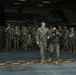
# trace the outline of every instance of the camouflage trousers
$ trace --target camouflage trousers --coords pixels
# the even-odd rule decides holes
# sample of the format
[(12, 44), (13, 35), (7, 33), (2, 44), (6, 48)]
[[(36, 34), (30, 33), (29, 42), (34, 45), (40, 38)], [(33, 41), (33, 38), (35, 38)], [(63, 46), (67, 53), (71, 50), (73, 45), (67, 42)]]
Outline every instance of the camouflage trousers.
[(19, 47), (19, 36), (14, 36), (14, 45), (15, 49), (18, 49)]
[(12, 38), (11, 36), (6, 36), (6, 50), (11, 48)]
[(49, 48), (50, 49), (48, 49), (50, 53), (50, 57), (52, 57), (54, 50), (56, 53), (56, 58), (59, 58), (59, 54), (60, 50), (59, 43), (50, 43)]
[(68, 51), (69, 49), (69, 41), (67, 40), (63, 40), (63, 50)]
[(22, 48), (26, 47), (26, 42), (27, 38), (26, 37), (28, 36), (22, 36)]
[(40, 41), (39, 45), (40, 51), (41, 60), (42, 59), (46, 58), (45, 57), (45, 55), (44, 57), (45, 53), (47, 44), (46, 40), (45, 42)]
[(69, 39), (69, 47), (70, 51), (74, 52), (75, 50), (75, 39)]

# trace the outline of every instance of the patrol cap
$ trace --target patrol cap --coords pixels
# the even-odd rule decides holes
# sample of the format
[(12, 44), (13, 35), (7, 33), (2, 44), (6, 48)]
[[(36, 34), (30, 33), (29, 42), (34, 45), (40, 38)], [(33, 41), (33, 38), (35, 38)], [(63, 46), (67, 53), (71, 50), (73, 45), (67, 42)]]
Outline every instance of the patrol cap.
[(74, 28), (72, 28), (70, 29), (74, 30)]
[(56, 30), (56, 27), (54, 27), (53, 30)]

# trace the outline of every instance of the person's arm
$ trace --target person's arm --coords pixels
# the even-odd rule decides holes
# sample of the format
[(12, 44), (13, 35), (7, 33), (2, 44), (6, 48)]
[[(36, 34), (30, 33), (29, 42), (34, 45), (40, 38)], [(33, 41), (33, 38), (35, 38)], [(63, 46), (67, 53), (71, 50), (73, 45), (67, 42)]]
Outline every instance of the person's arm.
[(5, 30), (5, 32), (7, 32), (9, 28), (8, 26)]
[(39, 29), (37, 29), (36, 41), (37, 44), (39, 44), (39, 37), (40, 33), (39, 35)]

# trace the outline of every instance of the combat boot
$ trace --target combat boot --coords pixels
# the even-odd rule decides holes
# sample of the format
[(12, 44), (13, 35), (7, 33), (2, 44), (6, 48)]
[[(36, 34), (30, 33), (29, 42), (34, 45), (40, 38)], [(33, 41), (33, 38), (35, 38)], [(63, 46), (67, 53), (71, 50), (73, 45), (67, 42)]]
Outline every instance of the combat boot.
[(47, 60), (50, 62), (51, 62), (52, 58), (51, 57)]
[(44, 59), (41, 59), (41, 62), (44, 62)]
[(75, 51), (72, 52), (75, 53)]

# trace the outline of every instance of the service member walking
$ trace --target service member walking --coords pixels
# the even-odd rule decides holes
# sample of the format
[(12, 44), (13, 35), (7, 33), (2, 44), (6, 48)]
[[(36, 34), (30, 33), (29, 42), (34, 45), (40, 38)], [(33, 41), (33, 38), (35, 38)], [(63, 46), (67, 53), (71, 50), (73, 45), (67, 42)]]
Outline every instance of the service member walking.
[(60, 58), (59, 57), (60, 48), (59, 43), (59, 37), (62, 35), (55, 29), (57, 28), (53, 28), (53, 30), (49, 40), (50, 42), (50, 44), (48, 49), (50, 53), (49, 57), (49, 61), (50, 63), (54, 52), (55, 49), (56, 55), (56, 59)]
[(36, 35), (37, 44), (39, 44), (40, 50), (41, 60), (43, 63), (45, 58), (44, 54), (46, 50), (47, 44), (47, 37), (49, 34), (49, 29), (45, 27), (45, 22), (41, 22), (41, 27), (37, 29), (37, 37)]

